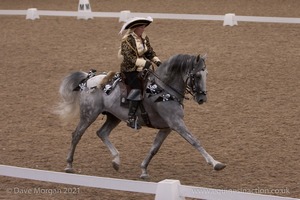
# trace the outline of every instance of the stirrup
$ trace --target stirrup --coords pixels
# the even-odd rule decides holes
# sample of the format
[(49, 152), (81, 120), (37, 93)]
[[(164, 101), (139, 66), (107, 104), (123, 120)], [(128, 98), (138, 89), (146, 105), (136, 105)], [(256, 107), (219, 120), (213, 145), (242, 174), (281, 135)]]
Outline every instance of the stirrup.
[(142, 128), (141, 127), (138, 123), (137, 117), (132, 116), (131, 115), (127, 121), (127, 126), (131, 127), (132, 128), (137, 130)]

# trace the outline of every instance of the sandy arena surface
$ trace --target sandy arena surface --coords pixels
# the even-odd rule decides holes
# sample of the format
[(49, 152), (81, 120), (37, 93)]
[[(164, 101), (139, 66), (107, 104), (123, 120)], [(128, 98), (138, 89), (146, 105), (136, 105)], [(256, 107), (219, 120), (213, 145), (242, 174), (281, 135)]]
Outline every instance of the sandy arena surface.
[[(210, 188), (255, 191), (265, 194), (300, 198), (300, 173), (299, 169), (300, 135), (300, 79), (300, 24), (258, 23), (239, 22), (238, 26), (224, 27), (222, 21), (155, 20), (147, 29), (153, 47), (161, 59), (165, 60), (176, 53), (199, 54), (208, 53), (207, 67), (209, 71), (208, 82), (208, 103), (199, 106), (193, 100), (185, 101), (185, 121), (190, 130), (201, 142), (208, 152), (218, 160), (228, 165), (224, 170), (217, 172), (207, 165), (199, 153), (175, 132), (169, 136), (156, 156), (149, 165), (150, 182), (158, 182), (165, 179), (178, 179), (183, 184)], [(95, 18), (91, 20), (78, 20), (74, 17), (42, 17), (38, 20), (25, 20), (25, 16), (2, 16), (0, 18), (0, 78), (1, 82), (0, 149), (0, 164), (62, 172), (66, 165), (66, 156), (70, 145), (71, 133), (75, 128), (77, 121), (64, 125), (52, 111), (59, 99), (58, 89), (62, 78), (71, 72), (81, 70), (88, 71), (91, 67), (101, 71), (119, 70), (119, 62), (117, 53), (121, 38), (118, 34), (121, 26), (117, 18)], [(95, 133), (104, 121), (102, 116), (87, 130), (78, 146), (75, 155), (74, 166), (79, 174), (135, 180), (140, 180), (140, 164), (150, 148), (156, 131), (145, 127), (139, 131), (130, 130), (123, 122), (112, 132), (111, 139), (121, 154), (121, 169), (117, 172), (111, 167), (111, 156), (108, 150), (98, 138)], [(300, 0), (223, 0), (188, 0), (142, 1), (132, 0), (118, 1), (90, 0), (92, 10), (98, 12), (117, 12), (128, 9), (133, 12), (199, 14), (223, 15), (227, 13), (250, 16), (300, 17)], [(46, 193), (22, 194), (19, 192), (31, 189), (65, 190), (74, 188), (72, 186), (4, 177), (0, 177), (0, 199), (94, 199), (109, 200), (114, 199), (147, 200), (154, 199), (154, 195), (106, 190), (75, 186), (75, 194), (56, 193), (51, 195)], [(60, 10), (77, 11), (78, 0), (23, 0), (1, 0), (0, 9), (23, 10), (34, 7), (40, 10)]]

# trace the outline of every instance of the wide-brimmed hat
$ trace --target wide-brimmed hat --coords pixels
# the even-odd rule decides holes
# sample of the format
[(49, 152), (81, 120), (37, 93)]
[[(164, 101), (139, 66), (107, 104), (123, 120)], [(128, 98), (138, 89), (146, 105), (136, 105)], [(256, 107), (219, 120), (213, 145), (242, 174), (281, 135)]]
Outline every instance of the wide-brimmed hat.
[(125, 30), (133, 28), (138, 26), (145, 25), (147, 26), (154, 21), (153, 20), (150, 16), (146, 18), (139, 17), (135, 17), (130, 19), (124, 23), (120, 31), (120, 34)]

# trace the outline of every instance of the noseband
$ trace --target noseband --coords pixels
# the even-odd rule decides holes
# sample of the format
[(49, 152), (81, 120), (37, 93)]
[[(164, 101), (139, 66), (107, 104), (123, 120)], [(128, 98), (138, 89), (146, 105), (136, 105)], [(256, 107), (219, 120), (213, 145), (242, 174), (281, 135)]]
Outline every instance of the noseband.
[[(207, 91), (205, 91), (201, 90), (201, 89), (196, 83), (197, 81), (195, 80), (199, 79), (196, 74), (198, 73), (191, 73), (194, 71), (194, 67), (188, 74), (188, 76), (186, 80), (186, 93), (188, 93), (192, 95), (194, 98), (195, 96), (195, 94), (199, 94), (206, 95), (207, 93)], [(204, 64), (204, 68), (202, 69), (201, 70), (201, 71), (205, 71), (206, 69), (205, 61), (203, 59)], [(189, 83), (191, 84), (188, 84)]]

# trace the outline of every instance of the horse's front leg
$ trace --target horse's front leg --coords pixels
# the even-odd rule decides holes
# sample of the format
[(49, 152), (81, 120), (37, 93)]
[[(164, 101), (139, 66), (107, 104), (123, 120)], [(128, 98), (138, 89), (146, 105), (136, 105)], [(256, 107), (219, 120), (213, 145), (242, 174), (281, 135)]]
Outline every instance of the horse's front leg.
[(216, 160), (209, 154), (208, 154), (204, 148), (200, 143), (187, 129), (183, 121), (181, 119), (174, 123), (173, 121), (172, 125), (173, 123), (172, 129), (179, 133), (183, 138), (187, 141), (200, 152), (205, 159), (208, 164), (213, 166), (214, 170), (221, 170), (226, 167), (226, 165)]
[(113, 157), (113, 162), (112, 160), (113, 168), (117, 171), (119, 170), (120, 160), (119, 153), (117, 149), (115, 147), (110, 141), (109, 139), (109, 135), (114, 128), (120, 123), (120, 120), (111, 114), (109, 113), (107, 113), (107, 117), (105, 122), (103, 125), (97, 132), (98, 137), (99, 137), (108, 148), (110, 151)]
[(144, 179), (149, 178), (148, 171), (147, 173), (147, 168), (151, 160), (158, 151), (160, 148), (163, 142), (169, 134), (171, 131), (171, 129), (160, 129), (155, 138), (152, 146), (148, 154), (144, 160), (141, 165), (142, 173), (140, 177), (140, 178)]

